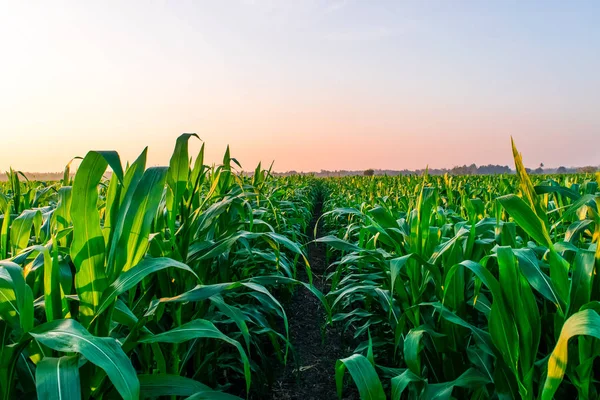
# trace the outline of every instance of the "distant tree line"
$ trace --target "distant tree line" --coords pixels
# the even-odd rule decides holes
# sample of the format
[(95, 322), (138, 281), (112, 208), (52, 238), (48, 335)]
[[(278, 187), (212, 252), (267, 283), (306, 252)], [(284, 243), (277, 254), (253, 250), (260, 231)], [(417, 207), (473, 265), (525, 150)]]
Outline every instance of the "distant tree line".
[[(306, 175), (314, 175), (320, 177), (337, 177), (363, 175), (365, 176), (382, 175), (394, 176), (397, 175), (420, 175), (424, 173), (425, 169), (410, 170), (406, 169), (402, 170), (386, 170), (369, 168), (365, 170), (322, 170), (318, 172), (299, 173), (296, 171), (290, 171), (283, 173), (276, 173), (276, 175), (293, 175), (297, 174)], [(455, 166), (449, 169), (445, 168), (441, 169), (430, 168), (427, 172), (431, 175), (443, 175), (447, 173), (453, 175), (477, 175), (500, 174), (509, 174), (514, 172), (508, 165), (497, 165), (491, 164), (479, 166), (473, 163), (469, 165)], [(535, 169), (526, 168), (527, 172), (531, 174), (547, 174), (586, 173), (592, 173), (600, 170), (598, 166), (572, 167), (567, 167), (561, 166), (557, 168), (547, 168), (542, 164)]]
[[(34, 181), (57, 181), (63, 179), (64, 173), (62, 172), (44, 172), (40, 173), (34, 172), (35, 173), (29, 172), (24, 172), (24, 174), (29, 180)], [(4, 173), (0, 173), (0, 181), (7, 181), (7, 175)], [(22, 176), (18, 176), (22, 180)], [(71, 176), (75, 176), (72, 173)]]
[(478, 166), (474, 163), (470, 165), (456, 166), (447, 172), (454, 175), (475, 175), (498, 174), (507, 174), (512, 172), (509, 166), (493, 165), (491, 164), (483, 166)]
[[(370, 168), (365, 170), (322, 170), (319, 172), (298, 172), (294, 170), (281, 173), (274, 173), (274, 175), (286, 176), (289, 175), (314, 175), (320, 177), (337, 177), (362, 175), (366, 176), (381, 175), (395, 176), (396, 175), (420, 175), (424, 173), (425, 169), (410, 170), (406, 169), (402, 170), (388, 170), (374, 169)], [(453, 175), (477, 175), (500, 174), (509, 174), (514, 172), (509, 166), (495, 165), (491, 164), (479, 166), (473, 163), (469, 165), (455, 166), (450, 169), (428, 169), (429, 175), (443, 175), (447, 173)], [(542, 163), (537, 169), (526, 168), (527, 172), (531, 174), (545, 174), (588, 173), (594, 173), (600, 171), (600, 166), (568, 167), (561, 166), (557, 168), (545, 168)], [(45, 172), (41, 173), (31, 172), (25, 172), (24, 174), (29, 180), (36, 181), (57, 181), (63, 179), (63, 172)], [(8, 180), (5, 173), (0, 173), (0, 182)], [(254, 172), (244, 172), (250, 177)], [(73, 172), (70, 176), (74, 176)], [(107, 173), (107, 177), (111, 174)]]

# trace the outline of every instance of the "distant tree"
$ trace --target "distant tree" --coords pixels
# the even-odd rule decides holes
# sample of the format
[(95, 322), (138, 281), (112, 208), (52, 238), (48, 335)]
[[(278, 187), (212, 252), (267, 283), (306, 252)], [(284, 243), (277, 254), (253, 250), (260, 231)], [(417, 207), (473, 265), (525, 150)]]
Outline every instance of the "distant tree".
[(560, 166), (557, 170), (556, 172), (559, 174), (563, 174), (567, 173), (567, 171), (566, 167), (562, 166)]
[(460, 167), (462, 166), (454, 166), (450, 171), (451, 174), (456, 175), (462, 175), (465, 173), (466, 167), (467, 166)]
[(468, 167), (465, 165), (461, 166), (454, 166), (450, 171), (451, 174), (456, 175), (467, 175), (468, 173)]
[(372, 169), (368, 169), (363, 172), (364, 177), (365, 176), (373, 176), (374, 174), (374, 170)]
[(506, 166), (496, 165), (488, 164), (490, 165), (486, 165), (478, 167), (477, 172), (479, 174), (485, 175), (488, 174), (507, 174), (511, 172), (510, 167)]
[(584, 166), (586, 167), (581, 167), (577, 169), (577, 172), (584, 173), (593, 173), (597, 171), (598, 169), (597, 167), (593, 166)]

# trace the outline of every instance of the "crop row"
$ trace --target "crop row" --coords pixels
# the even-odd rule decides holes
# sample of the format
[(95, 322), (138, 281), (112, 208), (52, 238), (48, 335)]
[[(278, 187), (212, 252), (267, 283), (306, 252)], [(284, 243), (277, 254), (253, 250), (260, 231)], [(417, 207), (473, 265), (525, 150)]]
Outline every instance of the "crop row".
[(332, 286), (327, 298), (333, 310), (333, 319), (359, 342), (355, 354), (337, 362), (336, 376), (341, 397), (345, 370), (349, 371), (363, 399), (450, 399), (535, 399), (567, 398), (596, 399), (599, 395), (600, 315), (600, 278), (596, 275), (600, 264), (600, 196), (597, 178), (593, 174), (537, 176), (533, 180), (527, 175), (520, 155), (513, 145), (517, 175), (472, 176), (351, 177), (326, 181), (327, 198), (326, 211), (321, 220), (329, 234), (317, 240), (328, 244), (331, 265), (328, 276)]
[(226, 152), (221, 165), (209, 166), (204, 163), (204, 145), (192, 164), (188, 152), (188, 142), (197, 138), (187, 134), (178, 139), (168, 167), (146, 167), (146, 148), (132, 164), (123, 167), (118, 153), (111, 151), (91, 151), (82, 159), (73, 180), (68, 164), (62, 182), (29, 182), (23, 174), (10, 170), (9, 179), (0, 189), (0, 392), (3, 399), (36, 397), (41, 399), (124, 398), (175, 396), (228, 399), (260, 391), (277, 364), (286, 362), (290, 348), (287, 315), (278, 298), (288, 297), (295, 285), (303, 284), (322, 297), (310, 284), (295, 280), (298, 267), (310, 270), (303, 247), (306, 227), (311, 218), (315, 190), (309, 178), (294, 177), (275, 179), (259, 165), (251, 177), (235, 172), (237, 161)]

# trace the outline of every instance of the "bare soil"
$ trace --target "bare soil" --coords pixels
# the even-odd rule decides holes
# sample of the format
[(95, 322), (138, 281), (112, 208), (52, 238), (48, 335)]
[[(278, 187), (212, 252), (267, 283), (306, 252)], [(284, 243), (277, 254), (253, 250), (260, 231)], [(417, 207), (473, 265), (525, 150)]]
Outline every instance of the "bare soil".
[[(290, 340), (295, 350), (296, 360), (288, 363), (278, 375), (271, 390), (271, 400), (320, 400), (337, 399), (335, 376), (335, 365), (337, 360), (353, 354), (353, 348), (344, 344), (344, 339), (338, 330), (329, 326), (325, 327), (326, 313), (321, 303), (312, 293), (302, 286), (299, 285), (290, 302), (285, 306), (289, 321), (290, 329)], [(311, 242), (308, 246), (308, 255), (313, 277), (313, 284), (324, 294), (328, 293), (329, 286), (325, 279), (327, 265), (325, 244)], [(311, 236), (316, 222), (322, 213), (322, 198), (316, 204), (311, 225), (309, 229)], [(344, 399), (359, 399), (358, 394), (353, 384), (344, 389)], [(302, 268), (298, 272), (298, 278), (303, 281), (308, 282), (306, 271)], [(318, 228), (318, 237), (322, 236)]]

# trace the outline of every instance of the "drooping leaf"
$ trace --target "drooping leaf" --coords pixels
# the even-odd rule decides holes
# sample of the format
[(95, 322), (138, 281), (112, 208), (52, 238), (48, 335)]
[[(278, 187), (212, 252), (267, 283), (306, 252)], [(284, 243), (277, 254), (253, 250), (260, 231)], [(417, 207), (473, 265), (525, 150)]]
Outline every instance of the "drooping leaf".
[(122, 350), (120, 345), (114, 338), (93, 336), (80, 324), (76, 321), (71, 319), (57, 320), (43, 324), (30, 331), (30, 335), (39, 342), (54, 350), (62, 352), (72, 352), (79, 353), (92, 363), (103, 369), (121, 396), (126, 400), (134, 400), (139, 398), (140, 389), (138, 378), (129, 358)]
[(139, 342), (146, 343), (182, 343), (186, 341), (198, 338), (205, 338), (222, 340), (234, 346), (238, 350), (242, 364), (243, 364), (247, 391), (249, 391), (251, 382), (250, 367), (249, 361), (245, 352), (239, 342), (223, 334), (212, 322), (201, 319), (196, 319), (173, 329), (169, 331), (150, 336), (143, 337)]
[(567, 367), (568, 359), (568, 342), (572, 337), (580, 335), (587, 335), (600, 339), (600, 317), (597, 312), (587, 309), (576, 313), (569, 317), (563, 326), (557, 343), (552, 352), (548, 361), (547, 375), (541, 396), (541, 400), (551, 400), (556, 392), (563, 379)]

